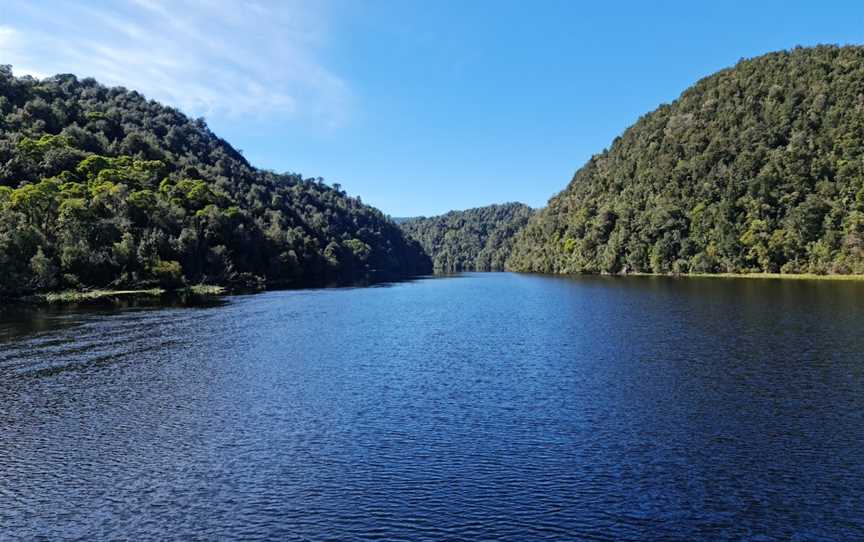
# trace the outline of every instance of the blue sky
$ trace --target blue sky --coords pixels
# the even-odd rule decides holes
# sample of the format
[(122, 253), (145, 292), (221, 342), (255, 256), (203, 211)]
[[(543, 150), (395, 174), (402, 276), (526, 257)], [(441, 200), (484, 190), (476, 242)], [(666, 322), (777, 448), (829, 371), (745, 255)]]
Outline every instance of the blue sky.
[(575, 170), (641, 115), (672, 99), (696, 80), (743, 58), (798, 45), (864, 43), (864, 5), (857, 2), (734, 1), (716, 2), (611, 2), (476, 0), (347, 0), (283, 1), (201, 0), (57, 1), (3, 0), (0, 10), (0, 63), (12, 64), (16, 74), (72, 73), (131, 88), (197, 116), (204, 116), (213, 130), (241, 150), (258, 167), (324, 177), (394, 216), (425, 215), (507, 201), (521, 201), (537, 207), (566, 185)]

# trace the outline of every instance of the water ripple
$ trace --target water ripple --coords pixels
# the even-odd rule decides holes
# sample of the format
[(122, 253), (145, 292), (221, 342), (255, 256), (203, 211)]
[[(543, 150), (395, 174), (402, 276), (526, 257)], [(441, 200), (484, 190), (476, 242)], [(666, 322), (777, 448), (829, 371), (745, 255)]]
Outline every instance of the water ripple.
[(728, 281), (569, 279), (489, 274), (400, 284), (387, 288), (279, 292), (235, 298), (219, 307), (76, 311), (33, 315), (30, 332), (21, 314), (1, 319), (0, 376), (0, 539), (264, 540), (830, 540), (864, 539), (864, 338), (860, 333), (862, 285)]

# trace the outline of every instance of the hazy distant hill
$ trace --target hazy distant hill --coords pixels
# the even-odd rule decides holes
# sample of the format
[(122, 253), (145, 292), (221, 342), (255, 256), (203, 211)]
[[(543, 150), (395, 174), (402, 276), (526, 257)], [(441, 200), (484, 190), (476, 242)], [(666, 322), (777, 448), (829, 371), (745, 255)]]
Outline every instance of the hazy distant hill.
[(507, 203), (460, 211), (452, 211), (443, 215), (432, 217), (419, 217), (406, 220), (399, 225), (410, 237), (417, 240), (432, 259), (435, 272), (443, 273), (463, 271), (481, 271), (502, 270), (513, 244), (513, 237), (527, 222), (533, 211), (530, 207), (520, 203)]
[(740, 62), (696, 83), (673, 102), (645, 116), (581, 168), (564, 191), (552, 198), (519, 235), (508, 265), (512, 270), (556, 273), (646, 271), (664, 273), (769, 271), (773, 272), (864, 273), (864, 47), (822, 46), (775, 53)]

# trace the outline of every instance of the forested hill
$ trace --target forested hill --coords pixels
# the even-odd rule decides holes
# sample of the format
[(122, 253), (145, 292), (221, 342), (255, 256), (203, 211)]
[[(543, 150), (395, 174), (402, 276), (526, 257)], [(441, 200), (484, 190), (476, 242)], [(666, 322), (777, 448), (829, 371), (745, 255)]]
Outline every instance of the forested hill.
[(577, 172), (567, 188), (551, 200), (520, 234), (507, 266), (513, 270), (561, 273), (634, 272), (682, 273), (703, 272), (864, 273), (864, 47), (822, 46), (775, 53), (742, 62), (696, 83), (673, 102), (645, 116), (616, 139), (609, 150), (595, 156)]
[(191, 120), (175, 109), (151, 101), (136, 92), (102, 86), (95, 81), (64, 74), (41, 80), (28, 77), (15, 78), (9, 66), (0, 67), (0, 296), (67, 288), (104, 287), (177, 286), (202, 282), (246, 286), (296, 285), (357, 278), (368, 275), (389, 278), (431, 272), (431, 263), (417, 243), (406, 239), (399, 228), (380, 212), (319, 179), (305, 179), (295, 174), (278, 174), (255, 169), (231, 146), (213, 134), (202, 120)]
[(502, 270), (511, 250), (514, 236), (527, 222), (533, 211), (530, 207), (520, 203), (508, 203), (460, 211), (452, 211), (446, 214), (434, 217), (423, 217), (407, 219), (399, 225), (412, 238), (420, 242), (424, 249), (432, 258), (435, 273), (446, 273), (464, 271), (483, 271)]

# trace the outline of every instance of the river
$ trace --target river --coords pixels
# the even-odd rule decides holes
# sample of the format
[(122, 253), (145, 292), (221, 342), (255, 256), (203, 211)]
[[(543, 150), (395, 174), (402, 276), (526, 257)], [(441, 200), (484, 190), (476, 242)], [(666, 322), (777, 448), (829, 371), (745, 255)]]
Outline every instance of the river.
[(252, 540), (630, 540), (659, 539), (850, 540), (864, 537), (864, 282), (592, 277), (572, 278), (490, 273), (426, 279), (371, 287), (284, 291), (232, 297), (204, 306), (129, 307), (122, 309), (3, 309), (0, 318), (0, 536), (13, 539)]

